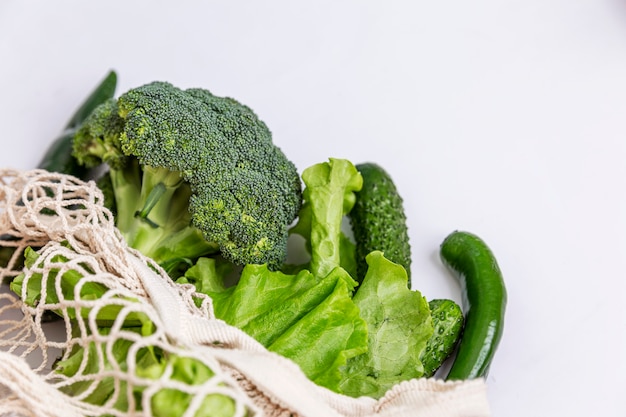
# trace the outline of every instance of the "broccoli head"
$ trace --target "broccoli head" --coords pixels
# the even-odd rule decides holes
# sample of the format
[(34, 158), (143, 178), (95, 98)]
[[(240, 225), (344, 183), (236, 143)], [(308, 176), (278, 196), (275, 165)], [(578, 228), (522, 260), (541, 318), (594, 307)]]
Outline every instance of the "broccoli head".
[(301, 206), (301, 181), (295, 166), (273, 142), (271, 132), (250, 108), (231, 98), (219, 97), (204, 89), (181, 90), (166, 82), (154, 82), (131, 90), (97, 108), (79, 129), (74, 140), (74, 155), (78, 161), (89, 167), (106, 164), (115, 202), (116, 224), (131, 246), (167, 266), (193, 262), (195, 258), (219, 251), (226, 258), (237, 264), (265, 264), (278, 268), (286, 258), (288, 230)]

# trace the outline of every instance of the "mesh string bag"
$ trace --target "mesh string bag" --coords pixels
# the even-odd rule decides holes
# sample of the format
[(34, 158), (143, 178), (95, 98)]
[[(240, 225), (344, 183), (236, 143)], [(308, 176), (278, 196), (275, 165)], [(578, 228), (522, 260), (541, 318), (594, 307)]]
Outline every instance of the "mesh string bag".
[(380, 399), (347, 397), (318, 386), (308, 380), (295, 363), (268, 350), (242, 331), (215, 318), (210, 297), (196, 292), (194, 286), (174, 283), (156, 263), (128, 246), (114, 225), (112, 213), (103, 206), (103, 195), (93, 182), (84, 182), (73, 177), (40, 170), (22, 171), (0, 169), (0, 277), (4, 283), (0, 292), (0, 416), (242, 416), (425, 416), (489, 416), (485, 382), (481, 380), (446, 382), (434, 379), (417, 379), (397, 384)]

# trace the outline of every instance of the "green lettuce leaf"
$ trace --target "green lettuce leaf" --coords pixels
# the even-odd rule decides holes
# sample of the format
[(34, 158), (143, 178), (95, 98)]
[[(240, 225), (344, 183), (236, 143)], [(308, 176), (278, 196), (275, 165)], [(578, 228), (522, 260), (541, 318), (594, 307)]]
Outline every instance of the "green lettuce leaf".
[[(128, 361), (131, 354), (131, 348), (134, 343), (132, 339), (124, 336), (133, 333), (139, 333), (146, 337), (154, 330), (152, 322), (146, 321), (142, 327), (124, 328), (118, 329), (121, 337), (111, 342), (112, 346), (109, 350), (107, 344), (103, 342), (89, 341), (86, 346), (75, 346), (72, 352), (66, 359), (57, 361), (55, 365), (55, 372), (71, 378), (80, 372), (81, 378), (76, 382), (61, 387), (61, 391), (72, 396), (82, 395), (85, 402), (97, 405), (111, 404), (116, 410), (127, 410), (129, 406), (127, 383), (124, 379), (118, 381), (110, 374), (118, 369), (124, 372), (128, 371)], [(137, 369), (148, 368), (158, 363), (159, 359), (158, 349), (148, 346), (139, 349), (133, 353)], [(97, 329), (99, 335), (106, 336), (110, 334), (111, 328), (105, 327)], [(134, 391), (139, 392), (139, 387), (134, 387)], [(108, 350), (112, 356), (108, 356)]]
[[(58, 309), (53, 309), (53, 307), (65, 301), (79, 300), (84, 301), (99, 300), (109, 289), (105, 284), (91, 280), (91, 270), (88, 265), (80, 264), (81, 268), (73, 269), (68, 262), (69, 258), (60, 254), (53, 254), (45, 258), (35, 249), (28, 247), (24, 250), (25, 260), (24, 272), (15, 277), (10, 285), (10, 289), (19, 296), (26, 305), (33, 307), (37, 306), (46, 308), (60, 316), (66, 314), (70, 319), (74, 319), (78, 316), (85, 318), (89, 317), (92, 308), (84, 306), (78, 311), (72, 307), (68, 307), (64, 310)], [(95, 317), (99, 326), (111, 326), (120, 314), (123, 306), (110, 303), (99, 309)], [(146, 318), (144, 314), (139, 312), (132, 312), (125, 317), (124, 326), (141, 326)], [(74, 251), (66, 241), (59, 244), (69, 251)], [(44, 266), (49, 267), (46, 276), (39, 271), (45, 270)], [(26, 272), (32, 272), (26, 280)], [(131, 298), (125, 299), (129, 301), (137, 301)], [(84, 271), (88, 275), (83, 275)]]
[[(175, 355), (171, 355), (164, 358), (162, 362), (148, 367), (138, 368), (138, 375), (157, 380), (171, 367), (171, 380), (177, 381), (190, 386), (210, 383), (211, 378), (215, 375), (213, 371), (200, 361), (195, 358)], [(193, 396), (183, 391), (173, 388), (162, 388), (151, 397), (151, 408), (153, 417), (177, 417), (185, 415), (193, 400)], [(235, 400), (227, 395), (218, 393), (214, 393), (205, 396), (194, 417), (231, 417), (239, 414)]]
[(309, 378), (318, 384), (337, 391), (341, 377), (340, 368), (346, 365), (349, 359), (367, 351), (367, 335), (366, 324), (360, 316), (359, 311), (351, 297), (356, 282), (339, 266), (320, 280), (305, 269), (293, 276), (282, 272), (269, 270), (266, 265), (248, 265), (244, 267), (239, 281), (236, 286), (221, 290), (219, 284), (208, 284), (209, 279), (222, 279), (215, 268), (207, 267), (205, 260), (202, 265), (192, 267), (187, 273), (197, 281), (204, 282), (205, 288), (215, 288), (216, 292), (206, 291), (212, 298), (216, 317), (243, 330), (270, 350), (295, 361)]
[(381, 252), (376, 251), (367, 255), (368, 271), (353, 298), (368, 326), (368, 351), (364, 354), (350, 359), (343, 370), (344, 378), (340, 385), (340, 390), (345, 394), (356, 397), (364, 395), (379, 398), (394, 385), (402, 381), (420, 377), (424, 371), (420, 358), (433, 331), (431, 315), (427, 300), (418, 292), (407, 288), (407, 274), (403, 267), (386, 259)]
[[(81, 377), (78, 381), (61, 387), (61, 391), (73, 396), (82, 395), (85, 402), (97, 405), (110, 405), (120, 412), (129, 411), (130, 403), (129, 394), (133, 396), (135, 406), (141, 409), (143, 393), (151, 384), (151, 380), (159, 380), (165, 372), (169, 373), (168, 379), (190, 386), (207, 383), (216, 374), (200, 360), (194, 358), (165, 353), (159, 349), (152, 346), (143, 347), (137, 350), (133, 348), (136, 341), (123, 336), (135, 332), (147, 336), (153, 332), (153, 322), (145, 321), (143, 328), (122, 328), (118, 330), (122, 336), (110, 343), (114, 344), (109, 350), (105, 342), (91, 341), (85, 346), (76, 346), (68, 358), (57, 362), (54, 371), (71, 378), (80, 372)], [(153, 417), (176, 417), (184, 415), (194, 397), (183, 390), (172, 388), (162, 388), (152, 394), (150, 400)], [(193, 417), (230, 417), (238, 414), (234, 399), (225, 394), (213, 393), (203, 397), (201, 406)], [(130, 355), (134, 355), (135, 365), (134, 369), (139, 380), (117, 379), (110, 374), (117, 370), (127, 372), (130, 368), (128, 363)], [(101, 328), (98, 333), (104, 336), (110, 334), (110, 328)]]
[(308, 268), (316, 277), (324, 277), (337, 266), (341, 266), (350, 273), (356, 272), (355, 250), (353, 245), (343, 232), (342, 227), (344, 217), (352, 208), (356, 201), (356, 194), (362, 187), (362, 177), (354, 165), (348, 160), (330, 158), (328, 162), (313, 165), (303, 171), (302, 178), (305, 185), (303, 192), (303, 204), (298, 217), (298, 222), (289, 232), (301, 235), (306, 241), (306, 246), (310, 253), (311, 259)]

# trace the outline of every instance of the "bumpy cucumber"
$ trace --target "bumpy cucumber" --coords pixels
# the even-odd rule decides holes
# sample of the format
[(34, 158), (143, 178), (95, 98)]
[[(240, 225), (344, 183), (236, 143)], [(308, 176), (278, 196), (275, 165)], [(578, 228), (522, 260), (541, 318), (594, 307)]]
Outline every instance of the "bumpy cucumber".
[(464, 317), (461, 307), (453, 301), (448, 299), (436, 299), (429, 302), (434, 331), (432, 336), (427, 343), (426, 348), (421, 357), (421, 360), (424, 366), (424, 377), (432, 377), (445, 361), (453, 352), (459, 340), (463, 329)]
[(361, 282), (367, 271), (367, 264), (364, 259), (369, 253), (375, 250), (383, 251), (385, 257), (395, 263), (402, 265), (407, 272), (409, 288), (411, 283), (410, 274), (411, 252), (403, 203), (395, 185), (388, 173), (379, 165), (372, 163), (364, 163), (356, 165), (363, 178), (363, 187), (356, 195), (356, 202), (349, 215), (356, 244), (357, 270), (357, 281)]

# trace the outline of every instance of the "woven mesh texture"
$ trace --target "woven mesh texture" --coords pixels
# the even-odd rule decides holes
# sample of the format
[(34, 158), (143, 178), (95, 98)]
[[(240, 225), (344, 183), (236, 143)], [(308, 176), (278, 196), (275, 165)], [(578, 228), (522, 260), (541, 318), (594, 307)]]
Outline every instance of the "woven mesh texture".
[(434, 416), (489, 416), (484, 380), (448, 383), (429, 379), (415, 380), (400, 384), (378, 401), (368, 398), (355, 399), (333, 393), (310, 382), (294, 363), (267, 350), (240, 330), (214, 318), (210, 298), (195, 292), (193, 286), (175, 284), (156, 263), (127, 245), (114, 225), (111, 213), (102, 205), (103, 196), (93, 182), (83, 182), (73, 177), (40, 170), (24, 171), (0, 170), (0, 277), (5, 284), (0, 293), (0, 416), (196, 416)]

